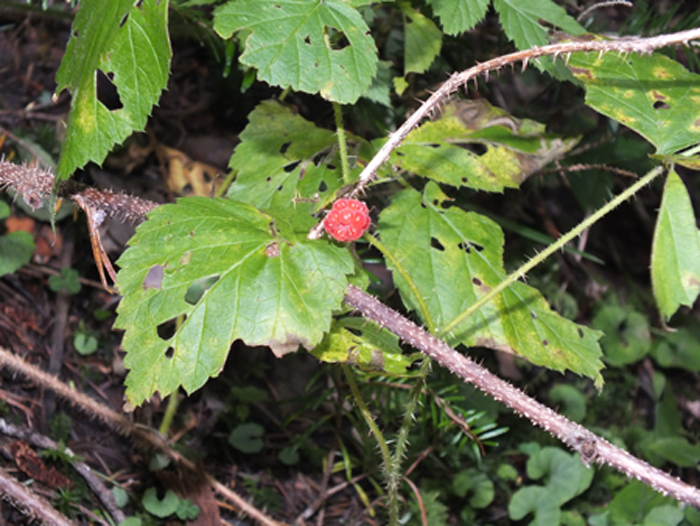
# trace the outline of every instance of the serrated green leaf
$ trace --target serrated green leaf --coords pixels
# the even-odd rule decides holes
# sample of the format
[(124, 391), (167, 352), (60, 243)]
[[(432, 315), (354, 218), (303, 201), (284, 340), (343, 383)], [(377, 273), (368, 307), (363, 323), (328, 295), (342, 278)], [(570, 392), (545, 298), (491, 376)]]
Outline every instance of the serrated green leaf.
[(445, 33), (452, 35), (456, 35), (472, 28), (484, 18), (491, 0), (427, 0), (431, 4), (435, 13), (440, 19)]
[[(105, 2), (85, 2), (81, 4), (74, 22), (70, 41), (57, 75), (57, 94), (66, 89), (70, 90), (72, 98), (67, 130), (56, 173), (56, 182), (66, 179), (78, 168), (90, 161), (101, 163), (115, 144), (120, 143), (134, 131), (144, 129), (149, 114), (167, 83), (171, 53), (167, 28), (168, 0), (144, 0), (136, 5), (133, 0), (117, 0)], [(98, 70), (108, 76), (117, 90), (122, 108), (110, 110), (98, 100), (96, 86)]]
[(35, 249), (35, 243), (32, 235), (24, 231), (15, 231), (0, 237), (0, 277), (12, 273), (30, 261)]
[(391, 62), (380, 60), (378, 63), (377, 72), (370, 86), (363, 95), (363, 97), (376, 103), (389, 107), (391, 107), (391, 101), (390, 97), (392, 84)]
[[(384, 244), (402, 264), (423, 298), (436, 327), (444, 326), (501, 281), (505, 276), (502, 260), (503, 233), (496, 223), (476, 213), (468, 213), (447, 204), (446, 197), (434, 183), (428, 183), (423, 196), (413, 190), (405, 190), (397, 194), (380, 215), (379, 228)], [(467, 346), (483, 346), (515, 353), (535, 363), (560, 371), (567, 369), (594, 379), (597, 386), (602, 385), (600, 351), (597, 341), (601, 333), (575, 324), (552, 311), (538, 291), (522, 283), (515, 283), (492, 302), (484, 306), (454, 329), (447, 339), (452, 345), (461, 343)], [(419, 305), (405, 280), (391, 266), (395, 282), (406, 305), (422, 316)]]
[(257, 68), (259, 78), (273, 85), (311, 93), (320, 93), (325, 99), (345, 104), (354, 103), (368, 88), (377, 70), (377, 50), (366, 23), (358, 12), (342, 0), (240, 0), (230, 2), (216, 9), (214, 16), (214, 29), (224, 38), (229, 38), (233, 33), (243, 29), (252, 30), (245, 42), (245, 51), (239, 59), (243, 64)]
[(264, 211), (286, 217), (292, 227), (305, 236), (316, 221), (309, 213), (318, 204), (331, 199), (333, 194), (343, 185), (340, 163), (331, 168), (327, 162), (319, 162), (319, 158), (329, 157), (335, 159), (331, 152), (338, 142), (333, 132), (317, 127), (312, 123), (295, 114), (288, 108), (274, 101), (266, 101), (257, 106), (249, 116), (249, 123), (240, 136), (241, 142), (236, 148), (229, 165), (237, 172), (237, 177), (227, 193), (229, 198), (248, 203)]
[(555, 160), (561, 157), (577, 143), (578, 139), (563, 139), (558, 136), (546, 133), (545, 126), (534, 121), (516, 119), (500, 109), (492, 106), (482, 99), (478, 101), (465, 101), (448, 104), (439, 119), (424, 124), (410, 133), (400, 147), (393, 151), (390, 158), (393, 165), (421, 176), (456, 187), (464, 186), (479, 190), (502, 192), (504, 188), (517, 188), (528, 176)]
[[(549, 29), (539, 22), (543, 20), (559, 28), (563, 31), (573, 36), (578, 36), (585, 33), (585, 29), (574, 19), (568, 15), (564, 9), (550, 0), (535, 0), (524, 2), (520, 0), (493, 0), (494, 9), (498, 12), (500, 21), (507, 36), (513, 40), (518, 49), (523, 50), (548, 44), (547, 34)], [(538, 67), (551, 73), (561, 80), (570, 79), (570, 75), (561, 62), (555, 62), (549, 57), (542, 57), (536, 63)]]
[[(270, 346), (278, 356), (296, 350), (300, 343), (310, 348), (319, 343), (330, 326), (332, 311), (340, 307), (347, 285), (346, 275), (355, 271), (354, 263), (348, 251), (322, 240), (316, 241), (302, 240), (293, 244), (276, 234), (275, 219), (246, 204), (229, 200), (192, 197), (155, 209), (130, 242), (131, 246), (120, 259), (117, 286), (123, 297), (115, 327), (127, 330), (122, 344), (127, 352), (124, 363), (130, 371), (126, 379), (128, 401), (137, 406), (157, 391), (166, 396), (181, 385), (190, 393), (221, 371), (232, 341), (239, 339), (251, 346)], [(219, 277), (193, 305), (185, 300), (189, 286), (205, 277)], [(158, 329), (185, 316), (172, 336), (160, 336)], [(153, 282), (145, 279), (153, 268), (162, 269), (162, 279)]]
[(586, 103), (597, 111), (625, 125), (641, 135), (656, 147), (658, 154), (673, 154), (700, 141), (700, 75), (690, 72), (677, 62), (661, 54), (619, 56), (614, 53), (607, 53), (601, 56), (596, 53), (576, 53), (571, 55), (568, 65), (575, 77), (584, 83), (586, 90)]
[(442, 40), (442, 33), (433, 21), (423, 15), (416, 9), (406, 2), (400, 2), (400, 6), (405, 18), (404, 68), (404, 76), (412, 72), (422, 74), (428, 69), (440, 52)]
[(404, 356), (398, 344), (398, 338), (386, 330), (362, 318), (350, 317), (334, 321), (331, 331), (326, 334), (322, 343), (315, 347), (311, 352), (319, 360), (330, 363), (346, 363), (354, 365), (368, 371), (381, 372), (397, 375), (406, 374), (406, 370), (421, 354), (410, 356)]
[(700, 234), (696, 226), (696, 220), (691, 201), (686, 188), (674, 169), (668, 175), (657, 220), (652, 247), (651, 274), (654, 295), (661, 314), (668, 320), (681, 305), (692, 306), (700, 292)]

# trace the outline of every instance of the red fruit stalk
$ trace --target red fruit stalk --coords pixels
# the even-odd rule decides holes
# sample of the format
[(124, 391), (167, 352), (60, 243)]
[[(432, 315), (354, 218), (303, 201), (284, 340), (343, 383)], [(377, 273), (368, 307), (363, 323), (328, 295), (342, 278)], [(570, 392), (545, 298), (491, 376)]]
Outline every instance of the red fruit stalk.
[(327, 216), (324, 223), (324, 227), (327, 233), (333, 238), (340, 242), (354, 241), (360, 238), (368, 228), (370, 224), (369, 210), (364, 202), (353, 199), (339, 199), (334, 202), (332, 209)]

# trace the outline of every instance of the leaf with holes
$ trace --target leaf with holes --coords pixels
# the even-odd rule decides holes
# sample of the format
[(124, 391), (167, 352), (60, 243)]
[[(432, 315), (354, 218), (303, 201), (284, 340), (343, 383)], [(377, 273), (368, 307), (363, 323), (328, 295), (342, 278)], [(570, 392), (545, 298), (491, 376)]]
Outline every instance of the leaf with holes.
[(273, 85), (314, 94), (319, 93), (327, 100), (347, 104), (355, 103), (369, 86), (377, 70), (377, 50), (363, 17), (346, 2), (339, 0), (310, 1), (288, 0), (239, 0), (230, 2), (216, 9), (214, 16), (214, 28), (224, 38), (229, 38), (233, 33), (245, 29), (252, 31), (245, 41), (245, 51), (239, 59), (243, 64), (257, 68), (259, 78)]
[[(549, 43), (547, 37), (549, 28), (542, 24), (542, 20), (546, 21), (572, 36), (579, 36), (587, 31), (573, 18), (569, 16), (564, 8), (558, 5), (551, 0), (530, 0), (526, 2), (519, 0), (494, 0), (493, 5), (499, 15), (499, 19), (507, 36), (514, 41), (517, 48), (521, 50), (542, 46)], [(555, 62), (549, 57), (542, 57), (536, 61), (537, 67), (550, 73), (562, 80), (570, 80), (570, 74), (562, 62)]]
[(479, 190), (502, 192), (504, 188), (516, 188), (533, 173), (562, 156), (577, 143), (578, 139), (565, 139), (545, 132), (545, 126), (534, 121), (517, 119), (483, 100), (451, 103), (447, 106), (439, 119), (426, 123), (410, 133), (400, 147), (391, 153), (391, 162), (402, 169), (430, 179), (456, 187), (464, 186)]
[[(378, 226), (384, 244), (401, 264), (416, 286), (413, 290), (393, 265), (388, 262), (404, 303), (430, 325), (414, 290), (422, 297), (427, 313), (438, 330), (454, 319), (505, 277), (502, 260), (503, 234), (499, 226), (487, 218), (475, 213), (468, 213), (447, 204), (447, 198), (435, 183), (429, 182), (423, 195), (414, 190), (405, 190), (396, 195), (389, 206), (382, 211)], [(517, 354), (537, 364), (559, 371), (569, 370), (593, 378), (597, 386), (603, 386), (601, 352), (597, 341), (602, 334), (566, 320), (551, 310), (538, 290), (521, 283), (515, 283), (460, 324), (446, 338), (451, 345), (483, 346)]]
[[(238, 174), (228, 193), (229, 198), (248, 203), (279, 218), (277, 227), (287, 236), (306, 236), (309, 229), (318, 221), (310, 215), (330, 202), (343, 184), (339, 160), (336, 154), (337, 138), (333, 132), (317, 127), (312, 123), (295, 114), (288, 108), (275, 101), (266, 101), (257, 106), (249, 116), (249, 124), (240, 135), (241, 143), (237, 146), (229, 165)], [(348, 134), (348, 144), (351, 155), (361, 159), (370, 159), (373, 151), (368, 143)], [(352, 172), (359, 176), (359, 167)]]
[(673, 154), (700, 141), (700, 75), (690, 72), (677, 62), (661, 54), (619, 56), (613, 52), (601, 55), (594, 53), (576, 53), (571, 55), (569, 67), (576, 78), (584, 83), (586, 90), (586, 103), (597, 111), (625, 125), (641, 135), (656, 147), (658, 154)]
[(417, 353), (407, 356), (403, 355), (396, 336), (373, 323), (358, 317), (347, 317), (334, 321), (331, 331), (327, 333), (322, 343), (313, 349), (311, 353), (322, 361), (330, 363), (343, 363), (355, 365), (367, 371), (382, 372), (395, 375), (405, 375), (409, 366), (417, 359), (422, 357), (422, 353)]
[(659, 212), (653, 240), (651, 272), (653, 292), (662, 315), (667, 320), (683, 305), (690, 307), (694, 304), (700, 292), (700, 234), (696, 226), (696, 220), (692, 204), (687, 189), (675, 170), (671, 170), (668, 175)]
[[(115, 144), (120, 143), (134, 131), (144, 129), (150, 112), (167, 83), (171, 53), (167, 28), (168, 1), (144, 0), (135, 4), (133, 0), (117, 0), (106, 2), (82, 2), (73, 25), (72, 35), (57, 75), (57, 94), (68, 88), (73, 93), (65, 140), (58, 164), (56, 181), (67, 179), (75, 170), (90, 161), (101, 163)], [(98, 99), (98, 85), (103, 83), (116, 92), (112, 94), (111, 109)]]
[(427, 0), (431, 4), (434, 12), (439, 17), (445, 32), (450, 35), (455, 35), (467, 31), (484, 19), (491, 0), (464, 0), (460, 1), (448, 0)]
[(440, 53), (442, 41), (442, 33), (433, 21), (423, 15), (409, 4), (403, 2), (399, 4), (405, 17), (404, 73), (406, 75), (413, 72), (421, 74), (425, 72)]
[[(300, 344), (313, 349), (330, 327), (332, 311), (340, 307), (347, 285), (346, 275), (354, 272), (354, 264), (349, 252), (323, 240), (291, 243), (276, 233), (274, 218), (246, 204), (229, 200), (193, 197), (180, 199), (177, 204), (157, 207), (129, 242), (131, 246), (120, 259), (117, 286), (123, 297), (115, 327), (127, 330), (122, 344), (127, 352), (124, 363), (130, 371), (126, 380), (128, 401), (137, 406), (157, 391), (166, 396), (181, 385), (190, 394), (222, 369), (231, 344), (237, 338), (252, 346), (270, 346), (277, 356), (295, 351)], [(188, 294), (192, 286), (201, 288), (198, 294)]]

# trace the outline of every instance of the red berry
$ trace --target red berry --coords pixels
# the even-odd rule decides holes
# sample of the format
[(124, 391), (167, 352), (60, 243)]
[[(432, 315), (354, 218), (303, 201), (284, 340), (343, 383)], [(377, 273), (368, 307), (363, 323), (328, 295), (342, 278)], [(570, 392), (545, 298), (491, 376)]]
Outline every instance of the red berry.
[(369, 211), (365, 203), (361, 201), (353, 199), (339, 199), (334, 202), (332, 209), (327, 216), (324, 223), (324, 228), (329, 235), (338, 241), (354, 241), (361, 237), (370, 225)]

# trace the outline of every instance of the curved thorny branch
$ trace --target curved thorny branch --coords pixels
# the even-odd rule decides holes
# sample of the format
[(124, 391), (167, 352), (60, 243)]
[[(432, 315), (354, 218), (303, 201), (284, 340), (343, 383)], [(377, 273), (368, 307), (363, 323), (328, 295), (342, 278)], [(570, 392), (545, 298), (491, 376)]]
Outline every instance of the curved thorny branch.
[[(603, 54), (607, 52), (649, 54), (662, 47), (681, 44), (689, 46), (690, 41), (700, 39), (700, 28), (647, 38), (635, 38), (631, 37), (604, 41), (575, 41), (558, 43), (516, 52), (489, 60), (452, 76), (419, 107), (396, 131), (389, 136), (387, 141), (361, 172), (358, 181), (339, 197), (354, 197), (364, 192), (366, 186), (376, 178), (377, 171), (412, 130), (418, 126), (423, 119), (439, 112), (440, 104), (461, 87), (483, 75), (488, 76), (490, 72), (499, 70), (506, 66), (512, 66), (517, 63), (522, 63), (523, 72), (530, 61), (546, 56), (558, 57), (563, 56), (567, 62), (572, 53), (581, 52), (596, 52)], [(321, 237), (323, 229), (323, 220), (309, 232), (308, 239), (317, 239)]]

